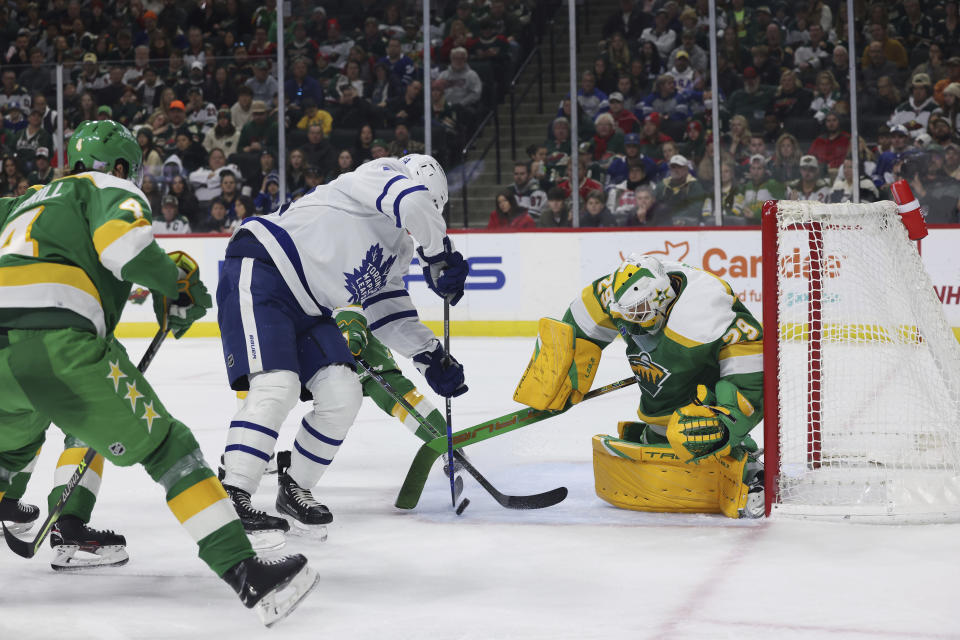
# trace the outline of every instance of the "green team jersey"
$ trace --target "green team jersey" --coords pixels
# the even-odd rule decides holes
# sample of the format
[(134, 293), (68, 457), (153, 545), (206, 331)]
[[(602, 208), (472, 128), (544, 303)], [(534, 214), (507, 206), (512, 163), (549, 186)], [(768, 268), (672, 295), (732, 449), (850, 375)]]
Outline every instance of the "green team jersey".
[(741, 436), (746, 434), (762, 417), (763, 362), (762, 357), (762, 326), (733, 293), (729, 284), (707, 272), (678, 262), (664, 262), (676, 298), (669, 308), (662, 329), (655, 334), (641, 333), (638, 325), (610, 316), (609, 305), (613, 298), (613, 275), (598, 279), (583, 289), (581, 296), (572, 302), (562, 320), (576, 327), (576, 337), (586, 339), (604, 348), (620, 334), (627, 343), (627, 357), (642, 392), (638, 414), (645, 423), (666, 427), (673, 411), (691, 403), (695, 397), (697, 384), (705, 385), (711, 393), (719, 380), (724, 379), (734, 384), (754, 409)]
[(95, 331), (100, 337), (112, 334), (134, 282), (170, 297), (177, 296), (177, 267), (154, 241), (151, 225), (151, 212), (144, 194), (131, 182), (101, 172), (86, 172), (56, 180), (45, 186), (35, 186), (24, 196), (0, 200), (0, 327), (48, 329), (74, 327)]

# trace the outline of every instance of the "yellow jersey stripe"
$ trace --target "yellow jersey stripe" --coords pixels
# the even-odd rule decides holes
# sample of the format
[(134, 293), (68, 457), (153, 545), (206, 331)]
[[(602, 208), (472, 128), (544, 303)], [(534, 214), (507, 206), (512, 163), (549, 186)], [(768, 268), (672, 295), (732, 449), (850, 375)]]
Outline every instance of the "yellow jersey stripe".
[(209, 477), (193, 485), (168, 501), (168, 506), (180, 523), (183, 523), (213, 504), (228, 497), (217, 477)]
[(594, 323), (604, 328), (616, 331), (616, 328), (608, 314), (604, 311), (593, 292), (592, 286), (587, 286), (582, 290), (581, 297), (583, 304)]
[[(57, 467), (68, 466), (78, 466), (87, 452), (87, 448), (74, 447), (63, 450), (57, 462)], [(103, 471), (104, 459), (102, 455), (98, 454), (94, 458), (90, 465), (90, 470), (102, 476)]]
[(749, 342), (737, 343), (730, 345), (726, 345), (719, 350), (719, 360), (733, 357), (753, 355), (760, 355), (763, 351), (763, 344), (759, 341)]
[(672, 413), (664, 416), (650, 416), (642, 413), (638, 407), (637, 414), (640, 420), (648, 424), (666, 427), (668, 426)]
[(102, 304), (98, 291), (89, 277), (80, 267), (54, 263), (38, 262), (36, 263), (0, 268), (0, 287), (10, 287), (40, 284), (59, 284), (69, 286), (79, 290), (94, 298), (98, 304)]
[(94, 231), (93, 239), (98, 255), (102, 255), (103, 251), (116, 240), (136, 227), (150, 226), (150, 222), (145, 218), (139, 218), (131, 222), (118, 219), (109, 220)]
[(704, 344), (691, 339), (690, 339), (672, 330), (669, 326), (664, 328), (664, 335), (673, 341), (687, 348), (694, 348)]
[[(423, 395), (419, 393), (417, 389), (412, 389), (402, 396), (414, 409), (423, 399)], [(408, 412), (400, 403), (396, 403), (391, 413), (395, 417), (402, 422), (406, 423)]]

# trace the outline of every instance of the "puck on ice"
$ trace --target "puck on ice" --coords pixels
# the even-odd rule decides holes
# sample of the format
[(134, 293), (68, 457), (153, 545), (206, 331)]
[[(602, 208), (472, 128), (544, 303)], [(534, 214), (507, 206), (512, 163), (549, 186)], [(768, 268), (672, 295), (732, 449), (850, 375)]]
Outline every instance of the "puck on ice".
[(458, 516), (461, 515), (466, 508), (469, 504), (469, 500), (468, 498), (464, 498), (464, 499), (456, 509), (456, 513)]

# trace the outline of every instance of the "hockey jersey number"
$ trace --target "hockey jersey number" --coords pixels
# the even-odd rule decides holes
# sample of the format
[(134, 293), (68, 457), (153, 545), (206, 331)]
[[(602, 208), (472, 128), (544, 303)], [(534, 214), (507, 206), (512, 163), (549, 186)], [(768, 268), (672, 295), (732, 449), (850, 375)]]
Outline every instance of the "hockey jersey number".
[(0, 234), (0, 256), (11, 254), (38, 257), (38, 242), (31, 237), (31, 230), (34, 223), (44, 209), (43, 204), (33, 209), (26, 211), (9, 222)]

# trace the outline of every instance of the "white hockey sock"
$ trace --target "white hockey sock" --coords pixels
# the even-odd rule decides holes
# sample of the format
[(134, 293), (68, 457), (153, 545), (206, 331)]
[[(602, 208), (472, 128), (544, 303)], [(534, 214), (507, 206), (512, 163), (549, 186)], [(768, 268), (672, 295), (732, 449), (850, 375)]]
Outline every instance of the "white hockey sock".
[(316, 485), (333, 459), (354, 420), (362, 402), (362, 388), (356, 375), (346, 366), (334, 365), (322, 369), (309, 381), (308, 386), (314, 398), (313, 410), (304, 416), (293, 446), (289, 475), (299, 486), (309, 489)]
[(234, 486), (251, 493), (256, 490), (271, 455), (275, 448), (279, 428), (288, 413), (296, 404), (299, 397), (300, 383), (296, 373), (288, 371), (270, 371), (251, 376), (250, 390), (243, 404), (231, 421), (224, 454), (225, 477), (222, 484)]

